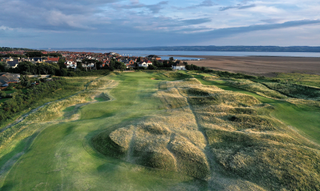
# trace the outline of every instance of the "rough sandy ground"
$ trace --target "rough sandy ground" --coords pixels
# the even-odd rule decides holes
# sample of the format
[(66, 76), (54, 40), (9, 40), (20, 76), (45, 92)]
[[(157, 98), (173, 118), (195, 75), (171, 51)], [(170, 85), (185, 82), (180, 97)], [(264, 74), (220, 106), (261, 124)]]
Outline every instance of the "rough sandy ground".
[(217, 70), (221, 70), (226, 71), (243, 73), (259, 75), (270, 76), (274, 76), (274, 73), (290, 73), (294, 72), (312, 74), (316, 74), (320, 75), (320, 58), (304, 57), (240, 57), (218, 56), (182, 56), (185, 57), (192, 57), (205, 58), (204, 60), (198, 61), (188, 61), (189, 64), (193, 64), (198, 66), (202, 66)]

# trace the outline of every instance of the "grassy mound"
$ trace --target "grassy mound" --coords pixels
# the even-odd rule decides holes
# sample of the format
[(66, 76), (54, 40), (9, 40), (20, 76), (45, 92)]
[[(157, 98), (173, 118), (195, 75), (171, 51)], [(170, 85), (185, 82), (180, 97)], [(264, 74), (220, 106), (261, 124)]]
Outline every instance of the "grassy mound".
[[(165, 112), (161, 115), (147, 117), (141, 122), (137, 124), (115, 129), (114, 131), (105, 131), (92, 138), (95, 148), (106, 155), (115, 156), (132, 163), (170, 171), (177, 171), (202, 180), (214, 185), (223, 185), (222, 188), (253, 190), (263, 190), (262, 188), (269, 190), (320, 190), (320, 166), (317, 162), (320, 158), (320, 148), (311, 143), (306, 139), (270, 115), (272, 108), (269, 104), (263, 104), (257, 99), (249, 95), (225, 91), (213, 86), (202, 86), (199, 81), (191, 78), (182, 81), (160, 82), (159, 91), (154, 94), (154, 98), (162, 101)], [(264, 86), (259, 86), (259, 91), (263, 90)]]
[(232, 80), (225, 80), (226, 83), (231, 86), (249, 91), (259, 94), (263, 96), (279, 99), (284, 99), (288, 97), (274, 90), (270, 89), (264, 85), (259, 83), (254, 82), (250, 80), (244, 79), (234, 79)]
[(274, 90), (278, 91), (286, 95), (297, 98), (307, 99), (311, 99), (320, 101), (320, 90), (319, 88), (315, 88), (303, 85), (294, 84), (290, 83), (269, 82), (268, 82), (263, 83), (270, 88)]
[[(169, 127), (159, 121), (156, 123), (150, 121), (155, 119), (150, 119), (135, 126), (131, 126), (118, 129), (112, 132), (105, 132), (100, 134), (93, 139), (94, 145), (98, 144), (96, 149), (105, 154), (112, 153), (111, 155), (121, 158), (130, 162), (154, 168), (164, 169), (171, 171), (178, 171), (199, 178), (203, 178), (207, 176), (209, 171), (209, 168), (206, 156), (201, 149), (200, 149), (188, 139), (188, 136), (182, 136), (179, 134), (183, 134), (183, 130), (176, 129), (176, 132), (170, 130)], [(182, 133), (178, 133), (179, 130)]]
[(107, 101), (111, 100), (109, 96), (105, 93), (101, 93), (101, 94), (95, 97), (95, 100), (100, 101)]
[(175, 80), (179, 79), (183, 79), (191, 77), (187, 74), (179, 72), (175, 72), (169, 71), (170, 72), (165, 72), (163, 75), (166, 77), (170, 79), (175, 79)]

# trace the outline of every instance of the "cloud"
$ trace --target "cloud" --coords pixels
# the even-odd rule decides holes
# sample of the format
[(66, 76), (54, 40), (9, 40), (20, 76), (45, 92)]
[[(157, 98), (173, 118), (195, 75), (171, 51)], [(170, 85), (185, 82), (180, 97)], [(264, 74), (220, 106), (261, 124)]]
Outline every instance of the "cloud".
[[(295, 30), (299, 27), (293, 29), (289, 27), (309, 25), (319, 26), (319, 12), (320, 2), (316, 0), (308, 0), (299, 4), (298, 0), (286, 0), (280, 1), (272, 0), (268, 1), (248, 0), (233, 0), (233, 6), (227, 6), (230, 1), (208, 0), (169, 1), (165, 0), (142, 1), (136, 0), (57, 0), (53, 1), (33, 0), (0, 0), (1, 7), (0, 16), (0, 39), (10, 43), (14, 36), (20, 36), (18, 43), (33, 44), (32, 40), (36, 39), (40, 42), (47, 42), (48, 46), (58, 42), (63, 46), (87, 46), (88, 42), (92, 46), (112, 43), (126, 46), (165, 45), (186, 43), (206, 43), (213, 39), (221, 39), (235, 37), (248, 34), (261, 34), (273, 29)], [(316, 36), (319, 32), (307, 33)], [(32, 39), (27, 37), (36, 34)], [(221, 5), (214, 4), (217, 2), (221, 3)], [(271, 42), (276, 42), (272, 37)], [(246, 11), (237, 11), (243, 9)], [(305, 28), (300, 26), (301, 30)]]
[(2, 25), (0, 26), (0, 30), (4, 31), (13, 30), (12, 28)]
[(211, 7), (215, 5), (218, 5), (214, 3), (210, 0), (205, 0), (203, 1), (199, 4), (193, 5), (186, 7), (174, 7), (174, 9), (182, 10), (193, 9), (203, 7)]
[[(117, 44), (117, 41), (119, 45), (124, 42), (128, 42), (132, 43), (131, 46), (159, 46), (166, 45), (197, 44), (201, 44), (211, 42), (216, 39), (226, 39), (236, 36), (241, 37), (244, 33), (249, 34), (255, 34), (251, 32), (264, 31), (286, 29), (307, 25), (315, 25), (320, 24), (320, 20), (299, 20), (297, 21), (291, 21), (282, 23), (272, 24), (258, 25), (254, 25), (239, 27), (233, 27), (217, 29), (204, 32), (200, 32), (193, 29), (188, 28), (184, 30), (164, 32), (156, 31), (142, 31), (136, 30), (121, 37), (122, 38), (115, 36), (111, 39), (106, 39), (110, 43)], [(269, 39), (269, 43), (277, 44), (275, 40)], [(199, 30), (208, 30), (205, 28), (199, 28)], [(266, 39), (261, 39), (261, 41), (266, 41)], [(232, 44), (232, 41), (227, 41), (231, 44)], [(139, 36), (143, 36), (143, 38), (139, 38)], [(267, 35), (269, 33), (263, 32)], [(254, 43), (260, 43), (258, 41)], [(152, 41), (149, 40), (152, 39)]]
[(256, 7), (256, 5), (255, 4), (247, 5), (243, 5), (239, 4), (235, 6), (232, 6), (222, 7), (218, 10), (223, 11), (225, 11), (231, 9), (246, 9)]
[(202, 7), (211, 7), (218, 4), (213, 3), (212, 0), (205, 0), (199, 4), (194, 5), (185, 7), (173, 7), (176, 9), (181, 10), (192, 9)]
[(271, 19), (263, 19), (260, 21), (267, 23), (278, 23), (282, 20), (281, 19), (273, 18)]
[(3, 25), (13, 28), (35, 29), (44, 30), (54, 30), (58, 31), (71, 30), (77, 30), (92, 29), (91, 24), (102, 21), (97, 15), (103, 12), (100, 8), (101, 6), (112, 3), (117, 2), (117, 0), (95, 0), (91, 1), (87, 0), (58, 0), (54, 1), (32, 0), (25, 1), (19, 0), (14, 0), (12, 1), (5, 1), (1, 2), (1, 6), (5, 8), (0, 11), (0, 26)]
[(210, 0), (204, 0), (203, 2), (198, 5), (196, 5), (196, 7), (209, 6), (211, 6), (216, 5)]
[(271, 24), (259, 25), (253, 25), (241, 27), (234, 27), (218, 29), (203, 33), (202, 35), (207, 37), (209, 36), (212, 38), (218, 38), (238, 34), (256, 31), (271, 30), (276, 29), (280, 29), (294, 27), (306, 25), (319, 24), (320, 24), (320, 20), (298, 20), (296, 21), (290, 21), (282, 23)]
[(159, 13), (162, 8), (163, 10), (163, 6), (168, 4), (168, 1), (162, 1), (156, 4), (148, 5), (140, 3), (138, 2), (140, 1), (134, 0), (136, 1), (131, 1), (131, 4), (126, 4), (122, 5), (120, 4), (114, 4), (114, 7), (118, 9), (132, 9), (145, 8), (149, 9), (152, 13)]
[(200, 18), (198, 19), (192, 19), (186, 20), (182, 20), (183, 23), (190, 25), (194, 25), (201, 24), (205, 23), (210, 22), (213, 20), (209, 18)]

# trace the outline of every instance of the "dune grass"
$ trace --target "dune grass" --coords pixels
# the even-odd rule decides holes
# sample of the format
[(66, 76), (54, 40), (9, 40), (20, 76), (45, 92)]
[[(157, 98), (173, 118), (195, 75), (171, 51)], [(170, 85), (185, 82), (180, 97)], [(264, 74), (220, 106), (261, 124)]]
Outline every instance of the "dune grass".
[(276, 78), (280, 80), (286, 81), (290, 81), (290, 82), (299, 84), (304, 85), (316, 87), (320, 88), (320, 76), (318, 75), (307, 74), (295, 73), (279, 73)]
[(255, 93), (246, 91), (242, 89), (230, 86), (223, 80), (216, 79), (215, 81), (210, 80), (204, 80), (202, 75), (194, 75), (202, 84), (209, 85), (214, 85), (222, 89), (241, 93), (253, 96), (263, 103), (269, 104), (273, 106), (273, 111), (271, 114), (288, 125), (292, 126), (305, 135), (313, 141), (320, 144), (320, 136), (319, 138), (320, 131), (319, 104), (318, 102), (309, 104), (306, 100), (306, 103), (299, 104), (299, 101), (295, 104), (290, 101), (280, 100), (275, 100), (270, 98), (264, 97)]
[[(212, 173), (228, 174), (232, 176), (237, 175), (242, 185), (264, 188), (269, 190), (294, 189), (308, 190), (313, 189), (320, 189), (320, 183), (319, 168), (312, 165), (320, 158), (319, 147), (313, 144), (293, 130), (273, 117), (270, 112), (277, 109), (258, 100), (261, 96), (264, 101), (273, 100), (259, 95), (254, 96), (222, 90), (213, 86), (203, 86), (196, 80), (188, 78), (182, 81), (164, 82), (159, 85), (160, 91), (156, 93), (168, 110), (164, 116), (151, 117), (142, 120), (142, 124), (151, 123), (147, 130), (139, 124), (132, 125), (111, 131), (106, 131), (94, 137), (93, 142), (97, 149), (108, 156), (115, 156), (132, 163), (172, 171), (180, 172), (196, 178), (212, 181), (210, 177)], [(194, 141), (193, 137), (201, 137), (201, 133), (205, 137), (204, 146)], [(274, 100), (269, 103), (283, 104), (287, 102)], [(194, 126), (188, 129), (190, 134), (186, 134), (187, 123)], [(218, 163), (220, 170), (213, 170)], [(312, 161), (308, 161), (309, 157), (313, 157)], [(297, 167), (302, 162), (303, 166)], [(310, 174), (315, 174), (311, 178)]]
[(254, 82), (250, 80), (246, 79), (227, 79), (229, 80), (225, 80), (225, 81), (228, 85), (243, 89), (248, 91), (253, 92), (266, 97), (269, 97), (277, 99), (284, 99), (288, 97), (280, 93), (274, 90), (270, 89), (264, 85), (260, 83)]

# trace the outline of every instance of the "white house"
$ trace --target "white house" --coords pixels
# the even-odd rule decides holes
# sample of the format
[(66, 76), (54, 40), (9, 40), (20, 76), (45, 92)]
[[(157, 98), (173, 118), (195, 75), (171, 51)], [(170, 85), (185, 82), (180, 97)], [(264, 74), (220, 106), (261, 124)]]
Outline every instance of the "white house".
[(148, 62), (144, 61), (139, 63), (139, 67), (145, 67), (146, 68), (150, 65), (152, 65), (152, 62), (150, 61), (146, 61)]
[(172, 69), (177, 70), (186, 70), (185, 66), (181, 60), (179, 63), (179, 61), (175, 63), (172, 67)]
[(73, 61), (69, 60), (68, 59), (65, 63), (67, 68), (71, 68), (75, 69), (77, 67), (77, 63)]

